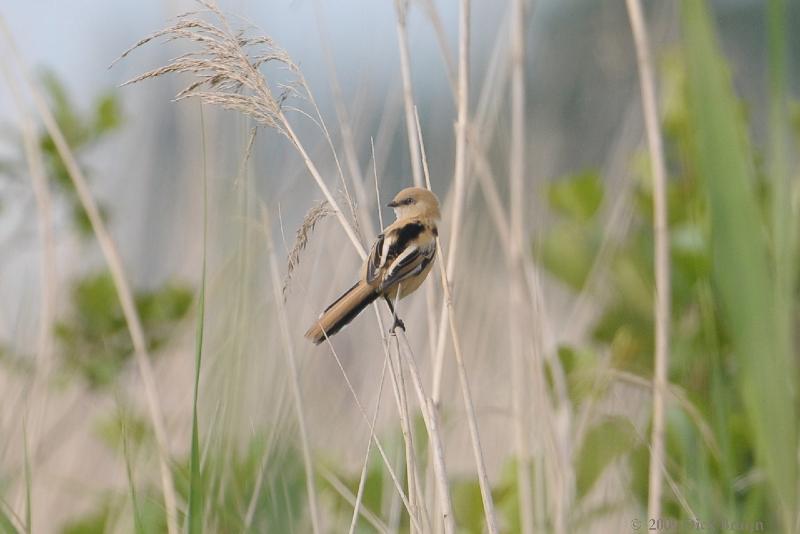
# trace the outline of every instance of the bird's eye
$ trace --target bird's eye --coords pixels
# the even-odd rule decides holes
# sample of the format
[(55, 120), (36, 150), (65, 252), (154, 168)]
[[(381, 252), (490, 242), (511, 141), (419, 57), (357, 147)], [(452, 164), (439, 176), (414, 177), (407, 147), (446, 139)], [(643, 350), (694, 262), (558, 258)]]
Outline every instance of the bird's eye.
[(411, 205), (415, 203), (415, 200), (413, 198), (409, 198), (405, 200), (404, 203), (408, 205)]

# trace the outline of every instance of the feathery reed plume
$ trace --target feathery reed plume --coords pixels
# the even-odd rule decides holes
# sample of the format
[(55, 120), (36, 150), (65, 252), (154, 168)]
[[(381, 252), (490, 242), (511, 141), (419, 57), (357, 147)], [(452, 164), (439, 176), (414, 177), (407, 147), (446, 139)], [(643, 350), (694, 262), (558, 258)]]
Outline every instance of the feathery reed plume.
[[(353, 226), (345, 216), (286, 116), (286, 111), (294, 111), (313, 121), (329, 137), (323, 122), (298, 108), (285, 105), (291, 98), (306, 99), (316, 106), (300, 70), (285, 51), (267, 36), (252, 36), (252, 26), (245, 30), (233, 31), (224, 15), (213, 1), (197, 0), (206, 10), (187, 13), (179, 16), (176, 23), (141, 40), (123, 53), (115, 62), (126, 57), (133, 51), (156, 39), (163, 37), (170, 41), (183, 41), (196, 44), (197, 49), (174, 58), (166, 65), (148, 71), (122, 84), (127, 85), (173, 73), (191, 74), (197, 78), (176, 95), (175, 101), (195, 97), (206, 103), (242, 113), (252, 118), (257, 124), (271, 128), (285, 136), (297, 150), (314, 180), (326, 198), (345, 232), (362, 259), (367, 255)], [(288, 72), (288, 80), (270, 83), (260, 70), (269, 63)], [(210, 20), (201, 17), (205, 13)]]
[(288, 287), (291, 282), (293, 272), (300, 262), (301, 254), (306, 248), (309, 238), (313, 232), (318, 222), (334, 212), (330, 207), (328, 202), (324, 200), (318, 203), (307, 212), (301, 225), (296, 232), (296, 236), (294, 244), (287, 258), (287, 272), (283, 281), (282, 292), (285, 301)]
[[(124, 83), (123, 86), (173, 73), (187, 73), (198, 77), (176, 95), (175, 101), (197, 96), (204, 102), (248, 115), (260, 124), (274, 129), (288, 136), (280, 115), (283, 105), (290, 97), (302, 95), (301, 88), (305, 87), (299, 74), (299, 70), (287, 53), (266, 36), (252, 36), (245, 30), (233, 32), (215, 3), (198, 0), (212, 16), (211, 22), (201, 18), (202, 11), (189, 12), (178, 16), (177, 22), (142, 39), (123, 53), (115, 62), (127, 57), (133, 51), (156, 39), (164, 37), (168, 40), (185, 40), (198, 44), (199, 49), (181, 55), (173, 59), (166, 65), (148, 71)], [(259, 69), (267, 63), (276, 63), (295, 76), (293, 81), (275, 84), (282, 91), (276, 96)]]

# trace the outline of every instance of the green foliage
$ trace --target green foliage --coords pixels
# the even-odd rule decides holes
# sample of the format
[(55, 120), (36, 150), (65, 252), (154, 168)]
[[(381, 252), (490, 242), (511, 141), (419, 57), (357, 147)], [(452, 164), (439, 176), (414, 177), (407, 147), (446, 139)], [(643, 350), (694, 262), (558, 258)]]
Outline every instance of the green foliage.
[[(132, 354), (133, 347), (119, 300), (110, 274), (104, 272), (81, 279), (74, 283), (72, 291), (72, 313), (56, 324), (56, 336), (66, 364), (81, 374), (93, 388), (110, 384)], [(186, 315), (192, 300), (192, 291), (184, 285), (168, 284), (154, 291), (138, 292), (135, 296), (135, 304), (143, 325), (149, 350), (156, 350), (166, 341), (178, 321)]]
[(600, 422), (590, 429), (587, 433), (576, 456), (575, 468), (577, 477), (576, 484), (577, 495), (579, 499), (587, 495), (593, 486), (607, 467), (630, 451), (636, 442), (636, 434), (631, 422), (621, 417), (613, 417)]
[[(302, 532), (306, 527), (305, 516), (305, 477), (300, 453), (291, 444), (279, 443), (261, 436), (254, 436), (246, 446), (243, 452), (224, 450), (209, 453), (198, 481), (201, 486), (200, 490), (208, 497), (205, 501), (206, 510), (203, 518), (205, 529), (212, 532)], [(191, 457), (179, 466), (175, 474), (176, 488), (181, 496), (188, 502), (191, 476)], [(253, 513), (248, 530), (245, 524), (251, 505)]]
[[(590, 271), (601, 240), (600, 228), (592, 224), (604, 195), (604, 190), (598, 174), (590, 172), (585, 172), (574, 176), (560, 179), (549, 187), (548, 196), (551, 207), (561, 216), (537, 246), (535, 253), (549, 271), (573, 288), (578, 290), (582, 288)], [(596, 231), (586, 231), (593, 227)]]
[(1, 508), (0, 510), (0, 534), (18, 534), (18, 531), (11, 520)]
[[(93, 508), (85, 514), (69, 521), (60, 529), (61, 534), (105, 534), (118, 521), (124, 496), (113, 492), (107, 492), (98, 498), (97, 502)], [(157, 491), (149, 489), (140, 503), (138, 517), (141, 523), (137, 532), (156, 533), (166, 532), (166, 520), (163, 508), (163, 501)]]
[[(699, 168), (706, 178), (711, 216), (714, 285), (718, 290), (721, 311), (730, 332), (734, 360), (741, 369), (736, 377), (752, 433), (758, 465), (764, 469), (786, 529), (793, 523), (797, 491), (797, 412), (795, 392), (796, 372), (795, 358), (790, 351), (790, 333), (781, 331), (784, 315), (778, 306), (778, 282), (774, 275), (776, 267), (769, 255), (769, 245), (764, 233), (765, 221), (758, 202), (745, 126), (737, 108), (728, 74), (720, 55), (709, 16), (703, 4), (696, 2), (684, 2), (685, 44), (691, 124), (697, 133), (695, 140)], [(780, 219), (779, 226), (790, 222)]]
[(62, 534), (106, 534), (112, 514), (111, 507), (107, 499), (92, 511), (85, 515), (69, 523), (61, 530)]
[[(206, 529), (213, 532), (304, 532), (306, 527), (305, 516), (305, 479), (300, 453), (289, 445), (279, 444), (262, 436), (255, 436), (246, 445), (242, 452), (232, 451), (210, 452), (204, 460), (205, 469), (199, 482), (207, 494), (213, 496), (207, 503), (207, 509), (202, 518)], [(99, 499), (95, 507), (86, 514), (67, 523), (60, 531), (64, 534), (92, 534), (105, 531), (118, 520), (121, 510), (129, 496), (110, 492)], [(166, 532), (166, 518), (159, 486), (151, 482), (136, 489), (136, 531), (149, 533)], [(178, 496), (188, 504), (191, 470), (191, 457), (173, 466), (173, 475)], [(251, 505), (253, 510), (248, 529), (245, 525)], [(180, 512), (179, 525), (186, 519)], [(147, 447), (153, 445), (145, 443), (136, 445)]]
[[(672, 316), (669, 381), (680, 386), (703, 420), (698, 422), (673, 404), (667, 421), (668, 470), (697, 515), (708, 517), (771, 520), (773, 524), (788, 524), (797, 489), (797, 402), (796, 395), (797, 367), (787, 324), (797, 304), (797, 293), (779, 280), (782, 268), (798, 275), (787, 249), (795, 249), (794, 241), (776, 250), (768, 237), (770, 228), (795, 228), (792, 212), (775, 213), (784, 199), (775, 199), (774, 163), (764, 161), (747, 141), (748, 127), (741, 102), (737, 102), (703, 2), (688, 0), (684, 4), (684, 45), (680, 52), (666, 54), (663, 66), (663, 125), (670, 179), (668, 185)], [(602, 274), (604, 300), (592, 333), (593, 345), (609, 349), (613, 367), (650, 379), (654, 341), (652, 189), (646, 161), (638, 160), (634, 164), (633, 217), (625, 235), (611, 237), (605, 252), (607, 271)], [(537, 244), (536, 253), (549, 273), (577, 291), (585, 289), (586, 275), (597, 260), (600, 233), (596, 202), (603, 198), (602, 182), (589, 180), (585, 174), (560, 179), (547, 195), (557, 222)], [(576, 467), (578, 495), (585, 495), (612, 460), (626, 455), (632, 466), (632, 489), (644, 505), (647, 494), (648, 449), (643, 445), (633, 448), (632, 436), (623, 434), (620, 422), (605, 422), (588, 433), (580, 447)], [(605, 392), (605, 380), (595, 374), (593, 351), (582, 347), (561, 347), (559, 357), (565, 371), (571, 400), (578, 405)], [(689, 517), (670, 491), (665, 493), (665, 511), (673, 517)], [(713, 448), (698, 428), (702, 423), (712, 430)], [(767, 476), (748, 485), (737, 482), (756, 473)], [(775, 231), (774, 242), (786, 242), (786, 235)]]
[(571, 401), (574, 405), (579, 406), (591, 396), (595, 396), (605, 389), (607, 381), (598, 375), (597, 359), (595, 353), (589, 350), (579, 349), (562, 345), (558, 350), (558, 357), (567, 380), (568, 393)]
[(115, 451), (123, 451), (126, 446), (141, 446), (152, 439), (152, 433), (148, 421), (144, 418), (128, 409), (120, 408), (106, 418), (99, 420), (95, 426), (95, 433), (106, 446)]
[(471, 534), (481, 534), (484, 530), (485, 521), (483, 503), (479, 484), (476, 478), (465, 478), (451, 482), (451, 489), (454, 515), (457, 523), (461, 528), (462, 531)]
[(551, 207), (560, 213), (570, 218), (583, 222), (588, 222), (594, 217), (602, 202), (604, 194), (604, 189), (600, 176), (596, 173), (587, 171), (565, 179), (557, 180), (548, 187), (548, 196)]
[[(381, 511), (386, 495), (383, 487), (390, 487), (394, 491), (391, 480), (380, 458), (373, 454), (369, 461), (365, 480), (361, 506), (363, 510), (367, 510), (379, 516), (383, 515)], [(330, 500), (330, 504), (335, 516), (346, 518), (348, 525), (352, 515), (353, 507), (326, 479), (322, 478), (318, 481), (317, 486)], [(350, 491), (353, 495), (357, 494), (360, 477), (360, 473), (344, 473), (334, 467), (329, 467), (337, 477)], [(363, 519), (359, 518), (356, 532), (374, 532), (373, 528), (366, 523)], [(408, 515), (404, 513), (401, 519), (404, 525), (408, 524)], [(400, 468), (397, 469), (398, 477), (401, 473)], [(402, 473), (405, 473), (405, 466), (402, 466)]]
[[(63, 84), (52, 71), (47, 70), (41, 75), (42, 85), (49, 101), (52, 112), (57, 123), (72, 151), (78, 157), (105, 139), (122, 125), (123, 119), (120, 102), (116, 92), (110, 90), (96, 97), (89, 111), (80, 112)], [(88, 217), (78, 199), (70, 176), (53, 140), (47, 132), (43, 132), (40, 136), (39, 142), (45, 161), (48, 174), (70, 204), (73, 214), (73, 223), (82, 236), (90, 237), (92, 232)], [(100, 207), (101, 215), (108, 217), (108, 210), (101, 203)], [(84, 174), (88, 174), (84, 168)]]

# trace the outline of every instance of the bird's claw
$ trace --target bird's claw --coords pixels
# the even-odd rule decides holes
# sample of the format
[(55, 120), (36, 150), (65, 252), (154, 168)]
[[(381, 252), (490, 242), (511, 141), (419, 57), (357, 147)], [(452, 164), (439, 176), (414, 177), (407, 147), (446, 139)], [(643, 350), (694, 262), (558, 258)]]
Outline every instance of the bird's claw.
[(394, 334), (397, 327), (401, 328), (405, 333), (406, 329), (406, 328), (403, 321), (399, 318), (395, 316), (394, 321), (394, 322), (390, 330), (390, 333)]

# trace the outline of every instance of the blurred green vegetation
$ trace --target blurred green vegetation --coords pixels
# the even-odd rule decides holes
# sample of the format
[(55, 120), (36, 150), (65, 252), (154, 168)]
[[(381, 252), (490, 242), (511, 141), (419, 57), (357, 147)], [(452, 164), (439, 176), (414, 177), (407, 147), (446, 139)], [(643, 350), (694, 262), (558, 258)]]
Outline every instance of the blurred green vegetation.
[[(108, 271), (78, 279), (73, 285), (71, 298), (72, 311), (56, 324), (55, 333), (66, 365), (81, 374), (93, 388), (112, 384), (118, 373), (133, 353), (133, 345), (112, 279)], [(187, 313), (193, 300), (193, 292), (183, 285), (166, 284), (155, 291), (136, 291), (135, 304), (145, 332), (148, 350), (152, 352), (161, 347), (175, 329), (176, 325)]]
[[(789, 332), (796, 328), (797, 272), (793, 263), (790, 287), (780, 287), (778, 276), (784, 256), (793, 257), (796, 237), (779, 244), (778, 231), (797, 226), (791, 208), (776, 219), (774, 212), (785, 199), (777, 193), (773, 166), (751, 142), (743, 104), (735, 99), (725, 61), (719, 53), (710, 19), (701, 2), (684, 2), (684, 40), (681, 49), (666, 55), (662, 64), (663, 123), (670, 179), (668, 186), (672, 315), (669, 380), (681, 390), (703, 419), (696, 422), (683, 406), (672, 404), (667, 417), (667, 469), (693, 510), (685, 510), (669, 489), (665, 492), (667, 516), (678, 518), (725, 518), (732, 521), (764, 521), (776, 531), (790, 529), (796, 501), (797, 463), (797, 360)], [(649, 379), (652, 375), (654, 339), (652, 189), (647, 165), (638, 161), (632, 197), (633, 218), (624, 236), (603, 242), (598, 216), (603, 180), (591, 172), (563, 178), (549, 187), (548, 199), (559, 219), (533, 250), (550, 273), (578, 292), (584, 288), (601, 246), (609, 259), (599, 318), (592, 333), (592, 344), (585, 347), (562, 347), (560, 354), (574, 404), (579, 405), (606, 392), (610, 381), (596, 378), (600, 354), (608, 352), (611, 367)], [(604, 458), (627, 457), (633, 469), (632, 490), (644, 507), (647, 497), (648, 443), (635, 439), (620, 421), (602, 423), (588, 433), (581, 447), (594, 449), (586, 464), (580, 457), (576, 465), (579, 498), (603, 468)], [(712, 429), (712, 443), (702, 434), (700, 424)], [(784, 309), (779, 306), (778, 295), (788, 296)], [(792, 325), (781, 331), (783, 321)]]
[[(108, 91), (95, 97), (90, 109), (84, 112), (80, 112), (69, 92), (53, 71), (45, 69), (40, 77), (54, 117), (71, 149), (78, 158), (97, 145), (122, 126), (124, 121), (119, 97), (115, 91)], [(77, 197), (73, 183), (53, 140), (47, 132), (43, 130), (39, 142), (44, 157), (48, 175), (56, 185), (71, 207), (75, 227), (84, 238), (90, 238), (93, 233), (87, 214)], [(104, 219), (108, 219), (108, 210), (103, 203), (98, 203), (99, 208)], [(84, 174), (91, 179), (91, 172), (83, 165)]]
[[(275, 435), (256, 434), (241, 450), (235, 448), (217, 452), (209, 451), (203, 459), (202, 491), (209, 497), (205, 501), (204, 528), (210, 532), (307, 532), (307, 525), (305, 481), (301, 456), (291, 443), (284, 442)], [(87, 513), (63, 526), (61, 534), (103, 534), (113, 527), (130, 523), (137, 533), (166, 532), (166, 519), (159, 484), (140, 478), (132, 481), (129, 491), (109, 491), (97, 499), (96, 505)], [(146, 422), (124, 411), (120, 411), (97, 426), (104, 442), (121, 456), (145, 454), (155, 446), (155, 441)], [(189, 455), (181, 461), (173, 464), (172, 469), (177, 494), (184, 502), (188, 502), (190, 478), (190, 459)], [(182, 511), (179, 515), (179, 524), (183, 524), (186, 518)], [(131, 432), (127, 432), (132, 424), (136, 428)], [(123, 458), (127, 462), (132, 462), (132, 458)]]
[[(132, 342), (110, 273), (105, 269), (79, 278), (72, 282), (71, 309), (56, 325), (54, 333), (66, 368), (79, 373), (92, 388), (111, 385), (133, 351)], [(63, 84), (52, 71), (44, 71), (41, 80), (55, 118), (69, 145), (78, 158), (123, 126), (123, 115), (117, 92), (108, 91), (97, 96), (89, 110), (81, 113)], [(133, 298), (146, 335), (148, 351), (156, 351), (165, 343), (179, 322), (187, 314), (193, 299), (193, 289), (183, 284), (168, 283), (154, 290), (137, 290)], [(40, 144), (45, 160), (48, 174), (56, 185), (57, 198), (68, 206), (72, 213), (74, 228), (86, 241), (83, 246), (94, 246), (89, 240), (94, 234), (84, 209), (78, 198), (72, 181), (52, 138), (44, 131), (40, 137)], [(109, 208), (99, 203), (104, 220), (109, 218)]]

